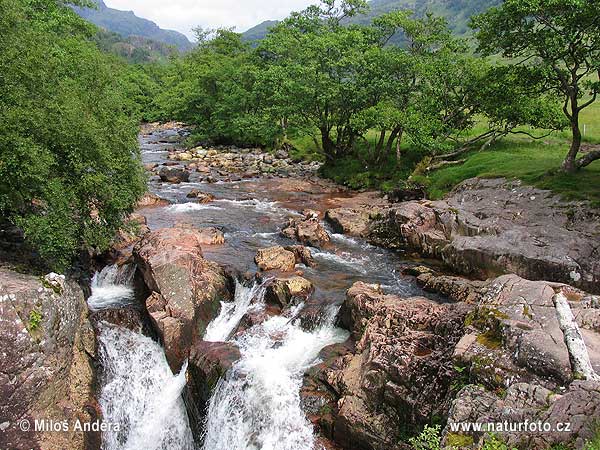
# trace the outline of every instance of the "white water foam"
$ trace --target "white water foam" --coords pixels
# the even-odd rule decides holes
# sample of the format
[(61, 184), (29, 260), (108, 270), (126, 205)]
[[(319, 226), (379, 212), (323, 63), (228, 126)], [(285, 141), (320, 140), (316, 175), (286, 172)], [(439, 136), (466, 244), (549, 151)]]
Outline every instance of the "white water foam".
[(235, 297), (232, 302), (221, 302), (221, 310), (219, 316), (214, 319), (209, 325), (205, 333), (204, 340), (210, 342), (222, 342), (226, 341), (237, 326), (245, 314), (253, 308), (262, 308), (265, 291), (264, 283), (259, 285), (255, 283), (253, 286), (249, 287), (243, 285), (236, 280)]
[(119, 425), (119, 431), (108, 431), (103, 434), (103, 450), (194, 450), (195, 446), (181, 394), (186, 382), (185, 374), (187, 363), (178, 375), (174, 376), (168, 365), (162, 347), (150, 338), (125, 329), (104, 325), (99, 336), (100, 346), (100, 355), (104, 369), (104, 385), (101, 391), (99, 402), (102, 409), (104, 422)]
[(218, 210), (222, 209), (218, 206), (209, 204), (205, 204), (190, 202), (185, 203), (175, 204), (167, 207), (168, 212), (179, 213), (190, 212), (194, 211), (205, 210)]
[(88, 299), (88, 306), (93, 311), (132, 304), (134, 300), (133, 279), (136, 267), (127, 265), (120, 267), (114, 264), (103, 268), (101, 272), (97, 272), (93, 277), (91, 286), (92, 294)]
[(362, 274), (367, 274), (368, 270), (365, 265), (368, 261), (367, 257), (359, 258), (352, 257), (349, 253), (343, 252), (338, 253), (334, 253), (313, 249), (312, 252), (313, 256), (317, 259), (321, 259), (352, 268), (358, 272)]
[(321, 349), (328, 345), (345, 341), (348, 336), (347, 332), (333, 327), (335, 310), (323, 326), (311, 332), (303, 330), (298, 323), (284, 316), (276, 316), (252, 328), (234, 341), (241, 350), (241, 359), (236, 362), (226, 377), (220, 380), (210, 401), (205, 428), (206, 433), (203, 450), (314, 450), (315, 439), (312, 426), (303, 412), (299, 395), (304, 371), (314, 364)]

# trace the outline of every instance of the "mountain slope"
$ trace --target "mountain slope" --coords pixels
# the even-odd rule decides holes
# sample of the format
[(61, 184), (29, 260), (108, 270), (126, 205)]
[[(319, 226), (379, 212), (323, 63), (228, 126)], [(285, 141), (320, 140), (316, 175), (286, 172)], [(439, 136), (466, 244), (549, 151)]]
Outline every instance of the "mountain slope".
[(193, 45), (186, 36), (176, 31), (162, 29), (152, 21), (137, 17), (132, 11), (122, 11), (107, 7), (102, 0), (93, 0), (97, 5), (97, 9), (79, 8), (75, 7), (74, 10), (82, 17), (87, 20), (108, 31), (117, 33), (124, 37), (136, 36), (174, 46), (183, 51), (191, 49)]
[[(417, 15), (421, 16), (428, 12), (446, 17), (448, 20), (450, 28), (458, 35), (462, 35), (468, 32), (468, 21), (471, 16), (482, 12), (493, 6), (500, 4), (503, 0), (371, 0), (369, 3), (370, 7), (369, 11), (365, 14), (357, 16), (351, 19), (348, 23), (353, 23), (366, 24), (371, 22), (373, 18), (395, 10), (413, 10)], [(266, 21), (251, 28), (242, 34), (246, 40), (259, 40), (265, 37), (269, 29), (277, 23), (277, 21)]]

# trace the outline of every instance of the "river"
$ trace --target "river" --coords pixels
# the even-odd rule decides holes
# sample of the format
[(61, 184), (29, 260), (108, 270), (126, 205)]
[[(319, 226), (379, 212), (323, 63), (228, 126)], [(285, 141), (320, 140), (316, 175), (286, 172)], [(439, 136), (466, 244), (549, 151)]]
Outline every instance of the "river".
[[(172, 374), (160, 345), (149, 338), (131, 331), (108, 325), (102, 327), (99, 337), (103, 369), (100, 403), (105, 419), (120, 423), (121, 431), (104, 433), (103, 444), (105, 450), (147, 449), (262, 450), (313, 450), (317, 446), (312, 426), (302, 410), (299, 392), (303, 373), (317, 361), (320, 350), (329, 345), (346, 341), (349, 332), (335, 327), (335, 317), (347, 290), (355, 280), (381, 284), (387, 292), (408, 295), (423, 294), (412, 279), (399, 273), (402, 261), (395, 253), (372, 246), (363, 241), (335, 233), (330, 229), (333, 244), (325, 250), (311, 249), (317, 264), (316, 268), (302, 267), (303, 275), (315, 285), (315, 291), (308, 303), (319, 306), (321, 316), (317, 326), (309, 330), (303, 329), (294, 317), (307, 304), (300, 304), (283, 315), (273, 317), (250, 328), (241, 335), (232, 336), (232, 332), (248, 311), (264, 306), (264, 286), (257, 282), (237, 282), (234, 301), (222, 304), (219, 316), (210, 324), (204, 337), (206, 341), (231, 341), (240, 348), (241, 357), (215, 388), (204, 423), (204, 442), (193, 442), (189, 422), (181, 396), (185, 383), (185, 366), (180, 374)], [(225, 245), (203, 247), (205, 258), (233, 268), (241, 273), (257, 271), (253, 259), (258, 249), (276, 245), (289, 245), (294, 243), (278, 233), (288, 218), (299, 216), (302, 209), (309, 208), (322, 211), (340, 199), (353, 196), (344, 190), (334, 191), (315, 180), (301, 180), (308, 188), (299, 190), (288, 180), (265, 177), (232, 181), (216, 173), (217, 182), (206, 183), (194, 172), (189, 182), (178, 184), (163, 183), (154, 176), (149, 181), (150, 191), (171, 201), (172, 205), (140, 210), (152, 230), (184, 223), (199, 227), (214, 226), (225, 232)], [(108, 266), (95, 277), (89, 302), (91, 309), (113, 308), (130, 304), (133, 298), (131, 273)], [(159, 129), (151, 134), (139, 135), (144, 163), (161, 163), (167, 160), (169, 148), (179, 145), (180, 135), (174, 129)], [(193, 203), (186, 196), (194, 188), (215, 196), (215, 201), (207, 204)]]

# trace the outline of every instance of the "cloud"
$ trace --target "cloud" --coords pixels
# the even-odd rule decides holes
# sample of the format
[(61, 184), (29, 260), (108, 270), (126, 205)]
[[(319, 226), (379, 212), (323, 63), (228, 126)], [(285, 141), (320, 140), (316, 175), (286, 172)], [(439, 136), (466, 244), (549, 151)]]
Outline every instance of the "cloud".
[(199, 26), (204, 28), (235, 27), (238, 32), (244, 31), (265, 20), (285, 18), (292, 11), (302, 10), (307, 6), (317, 2), (313, 0), (182, 0), (171, 0), (166, 2), (162, 0), (105, 0), (107, 6), (122, 10), (132, 10), (136, 15), (156, 22), (161, 28), (178, 30), (192, 39), (193, 35), (192, 29)]

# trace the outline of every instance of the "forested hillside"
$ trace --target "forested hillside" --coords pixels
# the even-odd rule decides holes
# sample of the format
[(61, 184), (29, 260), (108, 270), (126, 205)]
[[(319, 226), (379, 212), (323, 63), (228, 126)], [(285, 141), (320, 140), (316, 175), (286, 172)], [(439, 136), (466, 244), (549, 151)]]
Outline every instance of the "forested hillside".
[[(469, 31), (468, 23), (469, 18), (475, 14), (483, 12), (488, 8), (500, 4), (502, 0), (384, 0), (370, 0), (369, 9), (366, 13), (360, 14), (348, 19), (346, 23), (361, 24), (369, 24), (377, 17), (395, 10), (409, 10), (415, 12), (419, 17), (429, 13), (444, 17), (448, 20), (449, 27), (455, 34), (462, 35)], [(277, 21), (267, 21), (255, 26), (243, 33), (244, 39), (251, 40), (259, 40), (265, 37), (269, 29), (275, 25)]]
[(98, 8), (85, 8), (75, 7), (75, 11), (82, 17), (91, 22), (108, 31), (116, 33), (126, 38), (136, 36), (174, 46), (182, 51), (189, 50), (193, 45), (186, 36), (176, 31), (162, 29), (152, 21), (137, 17), (132, 11), (122, 11), (107, 7), (102, 0), (92, 0), (96, 4)]

